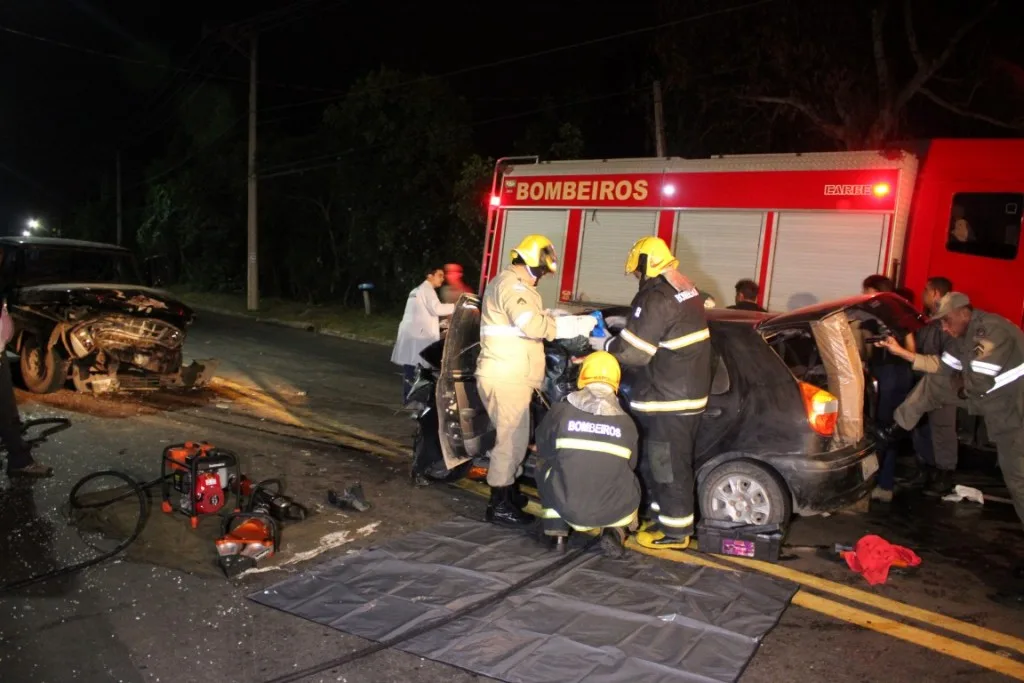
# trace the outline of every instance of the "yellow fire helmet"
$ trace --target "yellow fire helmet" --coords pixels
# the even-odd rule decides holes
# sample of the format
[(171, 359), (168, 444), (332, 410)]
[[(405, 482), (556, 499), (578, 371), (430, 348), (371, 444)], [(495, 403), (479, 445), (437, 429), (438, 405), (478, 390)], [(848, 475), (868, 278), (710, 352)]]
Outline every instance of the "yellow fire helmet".
[(674, 256), (665, 241), (655, 236), (647, 236), (635, 242), (630, 251), (625, 264), (625, 274), (630, 275), (645, 267), (641, 275), (646, 278), (653, 278), (670, 269), (678, 266), (678, 261)]
[(541, 272), (557, 273), (557, 259), (552, 242), (546, 237), (539, 235), (527, 235), (511, 252), (511, 259), (518, 257), (532, 270), (540, 268)]
[(619, 388), (621, 377), (621, 371), (619, 363), (613, 355), (604, 351), (595, 351), (585, 357), (579, 375), (577, 384), (580, 389), (592, 383), (601, 383), (608, 384), (617, 392)]

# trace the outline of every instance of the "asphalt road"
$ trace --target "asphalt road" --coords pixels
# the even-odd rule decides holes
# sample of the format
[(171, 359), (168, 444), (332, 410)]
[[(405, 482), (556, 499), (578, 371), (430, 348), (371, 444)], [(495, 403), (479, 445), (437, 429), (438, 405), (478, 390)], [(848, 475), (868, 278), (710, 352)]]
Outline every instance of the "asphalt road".
[[(366, 642), (248, 602), (243, 596), (303, 567), (288, 562), (304, 551), (326, 559), (456, 514), (481, 518), (484, 500), (461, 487), (409, 488), (403, 463), (338, 447), (326, 426), (346, 424), (401, 440), (409, 422), (395, 415), (400, 380), (388, 362), (389, 349), (204, 314), (188, 343), (193, 357), (221, 356), (223, 374), (236, 383), (265, 389), (270, 407), (317, 421), (312, 431), (279, 425), (253, 408), (254, 400), (207, 393), (176, 401), (79, 398), (63, 394), (41, 400), (23, 396), (26, 414), (69, 414), (74, 426), (39, 447), (39, 458), (57, 466), (58, 476), (28, 488), (0, 485), (0, 584), (90, 556), (87, 540), (102, 548), (111, 546), (67, 525), (63, 510), (70, 485), (86, 472), (114, 466), (145, 480), (157, 475), (161, 448), (190, 438), (208, 440), (241, 454), (246, 471), (256, 477), (283, 476), (289, 493), (315, 511), (310, 520), (285, 529), (280, 567), (228, 583), (213, 566), (212, 519), (193, 532), (182, 519), (155, 512), (141, 540), (120, 560), (16, 594), (0, 594), (0, 680), (39, 682), (90, 681), (257, 682), (366, 646)], [(987, 596), (1001, 584), (1023, 536), (1009, 506), (942, 503), (904, 494), (892, 506), (794, 523), (784, 560), (773, 568), (805, 586), (744, 674), (743, 682), (816, 681), (1024, 680), (1024, 623), (1019, 612), (991, 602)], [(873, 588), (820, 547), (854, 542), (868, 532), (914, 548), (924, 560), (919, 569), (894, 573), (887, 584)], [(478, 676), (389, 650), (308, 680), (315, 681), (470, 681)], [(373, 506), (365, 513), (343, 512), (324, 506), (326, 490), (361, 481)], [(985, 473), (965, 473), (963, 482), (995, 486)], [(683, 561), (718, 561), (712, 555), (678, 554)]]
[(314, 406), (316, 414), (334, 416), (340, 420), (383, 434), (404, 437), (412, 434), (411, 421), (395, 413), (401, 408), (401, 369), (390, 362), (391, 347), (313, 334), (305, 331), (252, 322), (248, 320), (200, 312), (186, 344), (186, 354), (193, 358), (217, 358), (220, 362), (216, 376), (258, 389), (286, 404), (297, 402)]

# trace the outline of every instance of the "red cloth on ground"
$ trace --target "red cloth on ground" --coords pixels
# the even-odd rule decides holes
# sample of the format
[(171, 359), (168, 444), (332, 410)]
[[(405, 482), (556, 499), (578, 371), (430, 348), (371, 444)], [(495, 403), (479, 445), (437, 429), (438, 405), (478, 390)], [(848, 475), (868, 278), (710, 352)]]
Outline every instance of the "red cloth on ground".
[(892, 544), (877, 535), (868, 535), (861, 538), (855, 545), (853, 551), (847, 551), (842, 554), (851, 570), (860, 574), (872, 585), (882, 584), (886, 582), (890, 567), (917, 567), (921, 562), (921, 558), (910, 549)]

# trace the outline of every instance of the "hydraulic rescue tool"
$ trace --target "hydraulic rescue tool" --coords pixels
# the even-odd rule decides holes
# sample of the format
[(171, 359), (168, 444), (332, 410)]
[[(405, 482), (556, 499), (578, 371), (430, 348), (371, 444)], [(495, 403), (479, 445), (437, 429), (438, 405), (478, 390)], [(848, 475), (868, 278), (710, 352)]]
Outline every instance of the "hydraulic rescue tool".
[(237, 513), (241, 508), (238, 482), (242, 482), (237, 455), (228, 451), (217, 448), (207, 442), (187, 442), (167, 447), (163, 452), (161, 464), (162, 498), (162, 510), (166, 513), (173, 513), (175, 509), (171, 502), (172, 490), (179, 495), (177, 510), (189, 517), (192, 529), (197, 527), (200, 516), (218, 514), (226, 506), (229, 495), (233, 495), (235, 504), (233, 510)]
[(270, 515), (279, 521), (303, 521), (308, 515), (308, 509), (283, 493), (283, 485), (280, 479), (266, 479), (255, 484), (243, 474), (237, 485), (232, 485), (232, 490), (248, 500), (247, 509), (256, 506), (264, 506)]
[[(223, 535), (216, 542), (220, 565), (225, 575), (230, 578), (256, 566), (259, 561), (271, 556), (280, 548), (280, 531), (277, 520), (304, 520), (307, 512), (304, 507), (280, 493), (280, 480), (268, 480), (252, 486), (245, 512), (236, 512), (226, 516), (223, 525)], [(248, 480), (244, 479), (239, 481), (242, 489), (250, 487)], [(270, 490), (270, 485), (276, 485), (277, 491)]]

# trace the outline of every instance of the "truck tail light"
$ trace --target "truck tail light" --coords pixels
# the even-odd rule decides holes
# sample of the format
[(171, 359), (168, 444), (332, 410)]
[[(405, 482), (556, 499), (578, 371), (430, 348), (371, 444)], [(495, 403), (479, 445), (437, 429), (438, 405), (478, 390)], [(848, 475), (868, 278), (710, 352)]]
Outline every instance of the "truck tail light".
[(809, 424), (815, 433), (828, 438), (833, 435), (838, 419), (839, 402), (837, 398), (828, 392), (808, 383), (799, 382), (801, 392)]
[(873, 192), (875, 196), (879, 197), (883, 197), (889, 194), (891, 189), (889, 183), (878, 183), (873, 186)]
[(492, 207), (501, 207), (501, 199), (499, 195), (494, 194), (490, 196), (489, 201), (489, 205)]

